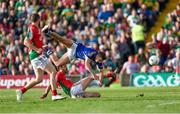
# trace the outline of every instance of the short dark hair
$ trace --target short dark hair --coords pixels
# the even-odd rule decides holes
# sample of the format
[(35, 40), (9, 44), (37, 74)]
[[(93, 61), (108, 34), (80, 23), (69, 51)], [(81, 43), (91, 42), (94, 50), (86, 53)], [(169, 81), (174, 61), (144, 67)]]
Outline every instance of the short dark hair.
[(104, 52), (99, 52), (99, 56), (104, 60), (106, 59), (106, 56)]
[(34, 12), (31, 16), (31, 21), (33, 22), (37, 22), (40, 18), (39, 14), (35, 13)]

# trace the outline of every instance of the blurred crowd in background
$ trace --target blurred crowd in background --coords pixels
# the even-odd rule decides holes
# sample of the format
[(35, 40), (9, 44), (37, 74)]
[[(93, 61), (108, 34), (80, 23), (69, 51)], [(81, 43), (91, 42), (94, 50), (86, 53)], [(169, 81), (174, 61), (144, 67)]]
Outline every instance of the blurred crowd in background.
[(159, 65), (157, 65), (153, 66), (154, 71), (157, 72), (161, 72), (161, 68), (162, 69), (166, 72), (176, 72), (180, 73), (180, 2), (173, 11), (169, 13), (168, 14), (165, 18), (164, 24), (160, 31), (152, 36), (152, 42), (150, 42), (146, 44), (148, 49), (147, 51), (151, 54), (153, 54), (159, 57)]
[[(179, 57), (178, 52), (175, 54), (179, 44), (180, 8), (180, 4), (178, 4), (176, 9), (171, 13), (169, 13), (165, 19), (164, 25), (159, 33), (153, 35), (153, 39), (151, 43), (146, 44), (145, 41), (148, 33), (155, 23), (160, 12), (162, 10), (166, 7), (167, 0), (0, 0), (0, 75), (4, 75), (8, 74), (15, 75), (19, 75), (23, 74), (28, 75), (34, 74), (28, 55), (28, 48), (23, 45), (23, 41), (26, 36), (28, 26), (30, 23), (30, 15), (37, 11), (41, 18), (40, 28), (43, 28), (47, 23), (54, 30), (70, 39), (72, 39), (77, 42), (84, 44), (97, 50), (105, 52), (107, 58), (105, 64), (107, 71), (112, 71), (117, 68), (120, 70), (120, 74), (126, 73), (131, 74), (137, 72), (163, 72), (165, 71), (170, 72), (175, 71), (177, 64), (177, 60), (173, 59)], [(84, 62), (78, 59), (75, 63), (68, 66), (70, 75), (82, 75), (86, 72)], [(57, 56), (60, 57), (66, 52), (66, 48), (63, 45), (51, 40), (48, 38), (44, 38), (43, 42), (49, 46), (53, 47)], [(156, 54), (160, 59), (160, 65), (150, 66), (148, 64), (148, 59), (151, 54)], [(147, 50), (145, 48), (147, 44)]]

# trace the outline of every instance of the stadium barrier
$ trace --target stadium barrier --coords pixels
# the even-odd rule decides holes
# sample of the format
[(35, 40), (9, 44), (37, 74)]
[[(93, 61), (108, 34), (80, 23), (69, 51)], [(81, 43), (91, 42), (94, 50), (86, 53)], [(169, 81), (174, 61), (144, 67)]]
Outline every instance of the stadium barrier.
[[(33, 75), (25, 76), (27, 75), (18, 75), (14, 76), (10, 75), (3, 75), (1, 76), (0, 77), (0, 89), (5, 88), (9, 89), (10, 88), (20, 88), (24, 86), (29, 82), (30, 82), (31, 78), (32, 79), (36, 77)], [(44, 75), (43, 77), (43, 81), (39, 84), (34, 87), (35, 88), (46, 88), (49, 84), (49, 77), (48, 75)], [(81, 75), (73, 76), (68, 75), (67, 77), (69, 78), (74, 82), (76, 82), (82, 78), (82, 76)]]
[(145, 73), (135, 73), (137, 74), (133, 74), (130, 80), (131, 84), (131, 86), (140, 87), (152, 87), (167, 86), (180, 86), (180, 74), (172, 73), (149, 73), (151, 74)]

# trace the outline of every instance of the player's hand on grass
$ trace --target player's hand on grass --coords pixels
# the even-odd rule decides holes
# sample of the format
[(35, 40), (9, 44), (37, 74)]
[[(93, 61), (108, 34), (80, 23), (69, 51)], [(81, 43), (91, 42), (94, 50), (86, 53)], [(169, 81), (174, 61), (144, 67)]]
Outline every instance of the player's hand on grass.
[(44, 99), (47, 97), (47, 93), (45, 93), (39, 98)]

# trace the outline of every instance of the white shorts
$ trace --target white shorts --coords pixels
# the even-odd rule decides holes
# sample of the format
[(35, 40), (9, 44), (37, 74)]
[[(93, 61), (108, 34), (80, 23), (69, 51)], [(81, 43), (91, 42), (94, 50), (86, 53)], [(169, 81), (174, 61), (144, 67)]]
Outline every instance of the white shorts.
[(38, 69), (39, 68), (43, 70), (45, 69), (46, 65), (50, 63), (49, 59), (44, 55), (40, 55), (40, 56), (32, 60), (31, 59), (31, 63), (34, 69)]
[(78, 85), (73, 86), (70, 91), (71, 95), (76, 96), (81, 94), (84, 93), (82, 86), (82, 84), (78, 84)]
[(73, 44), (69, 49), (68, 47), (68, 52), (67, 50), (69, 59), (71, 61), (77, 58), (75, 56), (77, 45), (78, 44), (74, 43)]

